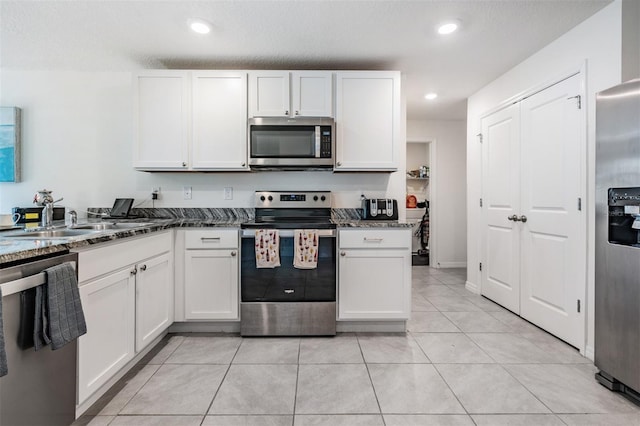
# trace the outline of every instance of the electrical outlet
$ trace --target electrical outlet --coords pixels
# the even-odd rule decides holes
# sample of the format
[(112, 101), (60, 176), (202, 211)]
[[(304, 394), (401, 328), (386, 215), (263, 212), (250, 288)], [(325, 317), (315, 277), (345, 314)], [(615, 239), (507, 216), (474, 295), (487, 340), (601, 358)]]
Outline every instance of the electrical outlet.
[(224, 200), (232, 200), (233, 198), (233, 188), (231, 187), (225, 187), (224, 190)]
[(184, 200), (188, 200), (192, 199), (192, 187), (190, 186), (184, 186), (183, 189), (183, 198)]

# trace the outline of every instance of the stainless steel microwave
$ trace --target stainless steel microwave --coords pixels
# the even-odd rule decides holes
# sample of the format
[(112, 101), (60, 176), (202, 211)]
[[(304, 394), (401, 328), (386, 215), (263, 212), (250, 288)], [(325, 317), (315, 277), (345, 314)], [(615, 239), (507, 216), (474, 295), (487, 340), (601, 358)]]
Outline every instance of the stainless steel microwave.
[(253, 118), (248, 120), (249, 154), (249, 165), (254, 168), (289, 169), (295, 170), (314, 169), (332, 169), (334, 164), (335, 140), (335, 126), (333, 118), (274, 118)]

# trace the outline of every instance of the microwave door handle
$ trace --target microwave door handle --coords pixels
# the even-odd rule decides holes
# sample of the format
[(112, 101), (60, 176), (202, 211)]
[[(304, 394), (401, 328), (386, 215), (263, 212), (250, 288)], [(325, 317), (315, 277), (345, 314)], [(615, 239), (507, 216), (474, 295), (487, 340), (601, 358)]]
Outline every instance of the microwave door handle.
[(315, 158), (319, 158), (321, 154), (321, 128), (319, 125), (315, 126)]

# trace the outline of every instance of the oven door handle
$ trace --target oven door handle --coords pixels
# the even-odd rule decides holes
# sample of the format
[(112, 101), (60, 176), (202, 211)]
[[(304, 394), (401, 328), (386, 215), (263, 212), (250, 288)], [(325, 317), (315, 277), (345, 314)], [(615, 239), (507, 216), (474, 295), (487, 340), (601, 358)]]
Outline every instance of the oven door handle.
[[(336, 234), (336, 229), (320, 229), (316, 231), (319, 238), (335, 238)], [(278, 229), (280, 238), (285, 238), (294, 237), (294, 230), (290, 229)], [(255, 236), (256, 229), (242, 229), (241, 238), (254, 238)]]

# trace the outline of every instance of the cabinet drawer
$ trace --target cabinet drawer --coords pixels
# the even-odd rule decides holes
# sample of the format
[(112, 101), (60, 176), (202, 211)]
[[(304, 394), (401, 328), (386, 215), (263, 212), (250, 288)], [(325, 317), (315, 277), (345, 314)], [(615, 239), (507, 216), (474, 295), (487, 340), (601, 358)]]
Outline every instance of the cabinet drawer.
[(339, 234), (339, 248), (409, 248), (411, 245), (411, 231), (408, 227), (407, 229), (371, 229), (341, 230)]
[(78, 250), (79, 261), (78, 262), (78, 281), (82, 283), (92, 278), (97, 277), (149, 258), (172, 250), (172, 231), (166, 231), (162, 232), (150, 234), (143, 237), (105, 245), (101, 245), (94, 248), (89, 248), (85, 250)]
[(238, 248), (238, 230), (228, 230), (208, 230), (186, 231), (185, 234), (185, 249), (208, 249), (231, 248)]

